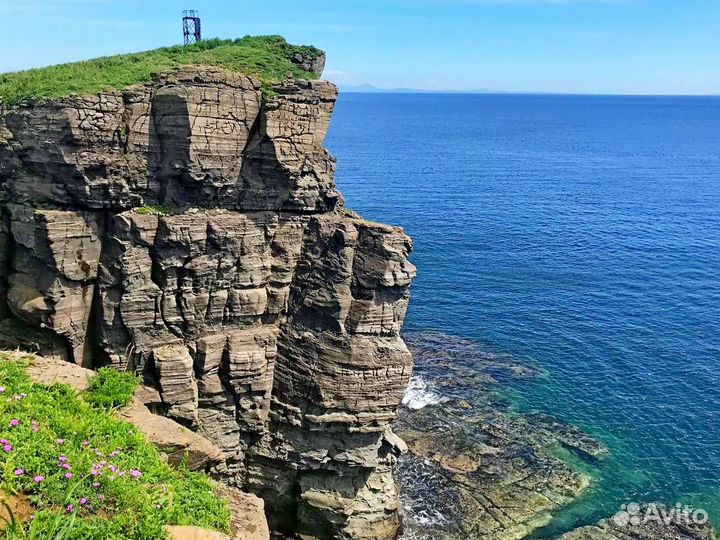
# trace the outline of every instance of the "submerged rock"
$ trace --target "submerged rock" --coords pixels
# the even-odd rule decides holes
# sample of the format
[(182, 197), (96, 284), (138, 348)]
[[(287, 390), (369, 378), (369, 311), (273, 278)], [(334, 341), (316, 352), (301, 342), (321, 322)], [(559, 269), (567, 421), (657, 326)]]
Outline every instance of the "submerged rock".
[(714, 540), (716, 536), (715, 528), (707, 521), (707, 515), (703, 513), (693, 515), (694, 510), (690, 509), (674, 513), (675, 508), (656, 503), (651, 503), (644, 505), (636, 505), (620, 512), (611, 518), (602, 520), (595, 525), (582, 527), (563, 535), (559, 540)]
[(588, 487), (590, 479), (556, 456), (564, 450), (591, 463), (605, 455), (606, 449), (583, 432), (545, 415), (512, 415), (504, 403), (492, 396), (493, 387), (498, 380), (520, 376), (532, 376), (534, 369), (522, 367), (509, 356), (481, 352), (473, 342), (437, 333), (419, 333), (405, 336), (415, 356), (418, 375), (429, 379), (437, 392), (435, 402), (418, 409), (402, 408), (395, 428), (408, 445), (409, 453), (401, 458), (397, 475), (403, 490), (406, 532), (409, 538), (484, 538), (496, 540), (518, 540), (547, 524), (555, 512), (570, 503)]

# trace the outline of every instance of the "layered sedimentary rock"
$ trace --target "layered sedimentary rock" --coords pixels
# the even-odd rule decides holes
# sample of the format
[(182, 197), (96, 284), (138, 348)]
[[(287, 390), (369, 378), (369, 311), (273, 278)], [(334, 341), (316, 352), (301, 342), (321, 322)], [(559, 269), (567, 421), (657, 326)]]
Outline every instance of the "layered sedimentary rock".
[[(325, 81), (287, 81), (265, 96), (254, 79), (217, 68), (190, 67), (157, 76), (148, 84), (94, 95), (27, 104), (0, 112), (0, 275), (0, 345), (28, 348), (88, 367), (107, 365), (138, 371), (158, 389), (160, 400), (153, 407), (212, 440), (225, 454), (227, 483), (249, 488), (264, 498), (274, 528), (324, 538), (391, 538), (398, 528), (397, 495), (391, 469), (403, 445), (389, 428), (410, 375), (411, 355), (399, 336), (415, 269), (408, 260), (412, 242), (399, 228), (367, 222), (345, 209), (333, 182), (335, 162), (322, 145), (336, 96), (336, 87)], [(306, 69), (322, 70), (322, 58), (314, 60)]]

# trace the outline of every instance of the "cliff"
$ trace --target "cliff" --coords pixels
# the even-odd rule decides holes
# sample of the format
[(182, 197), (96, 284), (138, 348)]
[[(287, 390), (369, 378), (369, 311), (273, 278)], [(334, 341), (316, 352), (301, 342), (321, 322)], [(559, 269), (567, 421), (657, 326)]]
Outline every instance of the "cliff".
[[(334, 183), (335, 161), (322, 146), (338, 90), (327, 81), (292, 79), (268, 87), (264, 80), (218, 66), (193, 65), (174, 69), (132, 87), (48, 100), (25, 100), (0, 108), (0, 347), (19, 347), (92, 368), (106, 365), (139, 372), (160, 391), (156, 409), (212, 440), (225, 454), (224, 480), (263, 497), (273, 529), (321, 538), (392, 538), (400, 524), (392, 467), (404, 444), (389, 429), (411, 372), (411, 355), (399, 335), (415, 270), (408, 260), (412, 242), (399, 228), (367, 222), (345, 209)], [(318, 75), (325, 58), (294, 53), (293, 63)]]

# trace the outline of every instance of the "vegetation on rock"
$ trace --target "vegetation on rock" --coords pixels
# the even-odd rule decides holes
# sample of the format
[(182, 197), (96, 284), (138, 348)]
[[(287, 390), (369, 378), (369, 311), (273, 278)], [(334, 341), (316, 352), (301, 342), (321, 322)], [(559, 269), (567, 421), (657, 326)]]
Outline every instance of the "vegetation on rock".
[(142, 207), (136, 208), (135, 211), (137, 214), (144, 215), (169, 216), (178, 213), (178, 210), (167, 205), (147, 205)]
[(86, 393), (80, 394), (67, 385), (44, 386), (32, 383), (26, 373), (26, 363), (0, 355), (0, 492), (26, 494), (35, 511), (29, 523), (11, 519), (9, 524), (0, 524), (0, 537), (16, 539), (33, 538), (56, 539), (60, 538), (107, 539), (157, 539), (166, 537), (165, 525), (194, 525), (226, 532), (231, 528), (228, 505), (217, 497), (212, 481), (202, 474), (171, 468), (160, 451), (147, 441), (133, 425), (117, 419), (103, 407), (120, 405), (129, 400), (135, 381), (103, 371), (94, 379)]
[(186, 65), (202, 65), (217, 66), (254, 76), (266, 87), (290, 77), (306, 79), (317, 79), (317, 74), (302, 69), (292, 61), (293, 56), (300, 55), (313, 58), (322, 53), (312, 46), (297, 46), (289, 44), (281, 36), (247, 36), (236, 40), (208, 39), (192, 45), (167, 47), (139, 53), (111, 56), (0, 75), (0, 96), (6, 105), (13, 106), (26, 99), (55, 99), (73, 95), (93, 93), (108, 89), (120, 89), (139, 83), (150, 81), (152, 74), (168, 71)]
[(123, 372), (110, 368), (105, 367), (98, 370), (90, 381), (89, 386), (84, 396), (84, 400), (94, 406), (109, 409), (126, 406), (132, 399), (134, 392), (138, 385), (139, 381), (135, 375), (127, 372)]

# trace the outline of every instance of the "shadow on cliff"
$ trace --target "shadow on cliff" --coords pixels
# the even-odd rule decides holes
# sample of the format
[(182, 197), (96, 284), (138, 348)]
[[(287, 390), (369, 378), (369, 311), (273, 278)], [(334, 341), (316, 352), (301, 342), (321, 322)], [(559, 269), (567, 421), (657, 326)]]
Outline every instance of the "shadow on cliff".
[(188, 199), (194, 200), (192, 186), (188, 184), (186, 175), (191, 174), (191, 139), (192, 129), (187, 101), (181, 95), (166, 93), (158, 93), (153, 97), (150, 114), (148, 161), (148, 200), (155, 201), (161, 204), (180, 205)]

